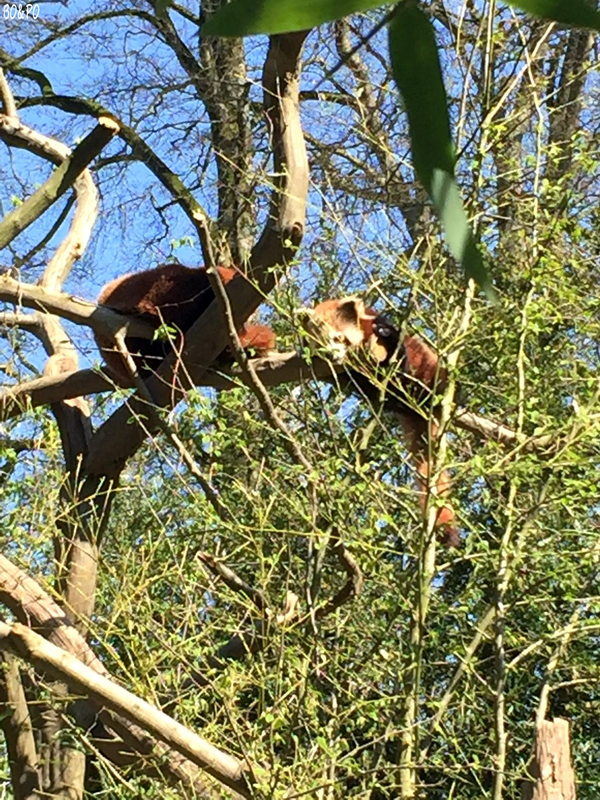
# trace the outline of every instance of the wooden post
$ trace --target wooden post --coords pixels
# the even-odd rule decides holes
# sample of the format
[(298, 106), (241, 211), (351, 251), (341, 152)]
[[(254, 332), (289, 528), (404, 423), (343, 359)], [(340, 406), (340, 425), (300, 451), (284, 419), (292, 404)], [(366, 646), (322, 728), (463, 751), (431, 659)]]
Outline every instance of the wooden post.
[(558, 718), (552, 721), (544, 720), (536, 730), (535, 752), (528, 769), (531, 780), (525, 781), (522, 787), (522, 800), (576, 800), (575, 775), (571, 764), (570, 741), (570, 726), (567, 720)]

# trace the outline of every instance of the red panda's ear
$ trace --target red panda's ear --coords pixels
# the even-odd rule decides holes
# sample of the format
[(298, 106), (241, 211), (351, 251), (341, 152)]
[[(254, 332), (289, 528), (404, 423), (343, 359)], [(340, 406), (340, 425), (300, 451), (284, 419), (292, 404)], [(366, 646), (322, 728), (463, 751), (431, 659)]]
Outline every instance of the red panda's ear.
[(339, 349), (341, 356), (345, 355), (340, 348), (360, 346), (364, 341), (364, 335), (360, 326), (360, 316), (364, 306), (359, 298), (351, 296), (340, 299), (332, 299), (324, 301), (308, 312), (307, 331), (318, 341), (322, 341), (328, 348), (332, 345)]
[(337, 299), (328, 299), (316, 305), (311, 311), (314, 318), (326, 320), (330, 317), (334, 317), (342, 302)]
[(344, 336), (346, 344), (352, 347), (361, 347), (367, 340), (369, 334), (365, 331), (369, 326), (365, 312), (364, 302), (359, 298), (351, 296), (338, 301), (336, 311), (334, 327)]
[(364, 302), (360, 301), (360, 305), (357, 309), (358, 313), (358, 319), (359, 325), (364, 335), (365, 341), (368, 341), (370, 337), (374, 334), (374, 325), (378, 315), (374, 310), (364, 306)]

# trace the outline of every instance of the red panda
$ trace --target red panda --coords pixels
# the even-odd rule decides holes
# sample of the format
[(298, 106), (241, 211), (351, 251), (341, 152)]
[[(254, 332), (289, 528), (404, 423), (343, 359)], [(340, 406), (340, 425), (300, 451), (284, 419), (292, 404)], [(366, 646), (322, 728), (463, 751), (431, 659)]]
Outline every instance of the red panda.
[[(401, 421), (405, 443), (415, 462), (420, 491), (420, 505), (425, 510), (431, 465), (430, 444), (439, 434), (439, 426), (435, 419), (419, 411), (420, 405), (424, 410), (431, 407), (433, 393), (443, 393), (447, 379), (447, 371), (440, 368), (437, 354), (418, 336), (405, 336), (400, 342), (400, 333), (384, 317), (366, 306), (360, 298), (351, 296), (338, 300), (327, 300), (308, 312), (307, 331), (332, 349), (335, 357), (345, 356), (349, 349), (367, 349), (379, 370), (396, 362), (398, 380), (392, 379), (385, 387), (384, 408), (395, 413)], [(460, 545), (459, 532), (453, 524), (455, 516), (451, 506), (447, 503), (437, 512), (436, 527), (444, 543), (454, 548)], [(348, 384), (374, 403), (380, 401), (380, 389), (374, 378), (359, 370), (350, 369)], [(429, 490), (439, 497), (447, 498), (450, 490), (450, 477), (444, 470)]]
[[(141, 316), (157, 328), (164, 324), (185, 333), (210, 305), (215, 298), (205, 268), (192, 268), (176, 263), (171, 263), (147, 270), (118, 277), (104, 286), (99, 295), (97, 302), (123, 314)], [(126, 337), (125, 342), (141, 375), (146, 376), (156, 369), (169, 352), (170, 346), (166, 341)], [(238, 332), (242, 347), (256, 351), (260, 355), (264, 355), (275, 348), (275, 334), (268, 326), (244, 324)], [(127, 365), (112, 340), (107, 337), (95, 334), (95, 338), (102, 355), (120, 383), (131, 385), (131, 375)], [(238, 274), (236, 269), (218, 266), (217, 270), (224, 284), (228, 283)]]
[(306, 330), (315, 341), (324, 345), (336, 361), (343, 361), (349, 350), (367, 345), (376, 361), (380, 363), (386, 359), (387, 352), (374, 334), (373, 326), (378, 318), (376, 313), (366, 307), (360, 297), (350, 296), (339, 300), (325, 300), (313, 309), (304, 309), (307, 319), (305, 326)]

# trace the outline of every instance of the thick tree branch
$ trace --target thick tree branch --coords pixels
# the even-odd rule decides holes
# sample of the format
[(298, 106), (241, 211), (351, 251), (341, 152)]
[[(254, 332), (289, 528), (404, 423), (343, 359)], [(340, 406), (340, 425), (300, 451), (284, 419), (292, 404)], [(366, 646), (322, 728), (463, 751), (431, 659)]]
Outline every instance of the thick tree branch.
[[(69, 189), (86, 168), (91, 161), (111, 140), (118, 131), (118, 126), (113, 119), (101, 116), (96, 127), (82, 141), (38, 190), (26, 200), (19, 207), (8, 214), (0, 223), (0, 250), (7, 246), (14, 238), (36, 220)], [(0, 114), (0, 130), (10, 127), (13, 119)]]
[[(86, 641), (57, 604), (36, 582), (6, 558), (0, 554), (0, 601), (8, 607), (18, 620), (39, 632), (53, 644), (70, 653), (95, 672), (108, 678), (109, 674), (104, 665), (96, 656)], [(197, 767), (159, 741), (153, 741), (145, 729), (118, 715), (110, 714), (94, 705), (85, 705), (82, 701), (74, 707), (75, 718), (85, 727), (89, 727), (99, 715), (105, 730), (96, 731), (96, 746), (115, 764), (131, 764), (138, 756), (147, 759), (151, 755), (157, 758), (156, 773), (167, 779), (170, 783), (188, 785), (201, 796), (205, 796), (206, 788)], [(113, 731), (124, 740), (116, 739)]]
[(31, 720), (17, 660), (10, 653), (0, 652), (0, 706), (4, 709), (0, 719), (0, 724), (4, 733), (12, 784), (16, 800), (22, 800), (37, 796), (37, 792), (41, 787), (37, 768), (39, 759), (35, 744)]
[[(0, 392), (0, 420), (21, 414), (27, 406), (37, 407), (84, 394), (92, 394), (113, 390), (114, 383), (107, 374), (92, 370), (84, 370), (51, 378), (43, 378), (18, 385)], [(321, 358), (314, 358), (310, 364), (296, 353), (280, 353), (271, 357), (251, 360), (252, 368), (264, 386), (273, 387), (288, 383), (301, 383), (308, 380), (334, 381), (336, 375), (345, 371), (344, 364), (334, 364)], [(556, 444), (557, 436), (552, 434), (530, 437), (519, 435), (509, 427), (469, 411), (459, 410), (452, 419), (452, 425), (508, 447), (519, 445), (527, 452), (543, 450)], [(196, 385), (223, 390), (231, 389), (246, 382), (240, 368), (234, 366), (227, 372), (206, 371)]]
[(246, 774), (246, 766), (243, 762), (219, 749), (140, 698), (85, 665), (69, 653), (48, 642), (25, 626), (18, 623), (12, 626), (0, 622), (0, 649), (18, 656), (55, 679), (64, 682), (73, 690), (88, 696), (98, 704), (151, 732), (161, 741), (190, 760), (222, 783), (248, 798), (252, 796)]
[[(21, 414), (28, 406), (37, 407), (76, 397), (114, 390), (115, 381), (111, 379), (109, 371), (105, 368), (105, 372), (93, 370), (83, 370), (52, 377), (46, 377), (14, 386), (0, 392), (0, 418), (4, 419)], [(343, 370), (343, 366), (333, 365), (322, 359), (314, 359), (310, 365), (305, 362), (302, 357), (294, 353), (282, 353), (265, 358), (252, 360), (252, 365), (264, 386), (277, 386), (284, 383), (299, 383), (306, 380), (317, 379), (327, 380), (337, 371)], [(233, 366), (229, 372), (206, 371), (197, 385), (226, 390), (243, 384), (243, 379), (240, 369)]]
[(9, 117), (17, 118), (17, 109), (13, 94), (7, 81), (3, 70), (0, 68), (0, 100), (4, 114)]
[[(307, 32), (272, 37), (263, 75), (265, 109), (271, 124), (276, 177), (272, 193), (269, 216), (262, 235), (253, 250), (249, 268), (252, 282), (239, 275), (227, 287), (234, 319), (237, 325), (248, 319), (275, 284), (277, 267), (280, 271), (294, 256), (303, 234), (308, 186), (308, 166), (298, 108), (298, 89), (302, 47)], [(148, 382), (148, 388), (158, 406), (175, 405), (183, 396), (182, 387), (199, 382), (207, 370), (227, 344), (229, 339), (218, 304), (214, 302), (187, 334), (183, 357), (189, 376), (173, 375), (174, 357), (169, 358)], [(86, 468), (90, 475), (117, 477), (129, 457), (139, 448), (152, 426), (142, 427), (138, 421), (131, 424), (132, 417), (138, 420), (145, 418), (144, 404), (134, 400), (121, 408), (98, 430), (91, 443)]]
[[(45, 315), (41, 312), (37, 312), (29, 313), (4, 311), (0, 313), (0, 325), (9, 328), (18, 328), (28, 332), (36, 336), (42, 343), (46, 352), (50, 352), (52, 346), (43, 319)], [(36, 382), (35, 381), (24, 383), (13, 387), (18, 390), (20, 386), (26, 386)], [(5, 335), (3, 331), (1, 335)], [(2, 392), (0, 393), (1, 398)]]

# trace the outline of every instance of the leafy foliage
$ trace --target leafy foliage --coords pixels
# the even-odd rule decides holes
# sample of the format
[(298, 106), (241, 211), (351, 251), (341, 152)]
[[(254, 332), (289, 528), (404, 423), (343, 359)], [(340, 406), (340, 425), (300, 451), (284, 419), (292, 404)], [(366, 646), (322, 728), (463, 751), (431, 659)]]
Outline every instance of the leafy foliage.
[[(248, 388), (192, 391), (167, 420), (229, 512), (221, 519), (167, 438), (150, 437), (123, 473), (102, 546), (96, 608), (89, 623), (90, 643), (113, 677), (221, 747), (259, 767), (257, 796), (355, 797), (376, 800), (410, 795), (407, 779), (415, 775), (414, 791), (431, 800), (518, 796), (529, 762), (537, 713), (570, 719), (579, 798), (593, 800), (600, 793), (598, 536), (600, 276), (597, 74), (585, 32), (553, 30), (501, 7), (471, 5), (461, 16), (447, 3), (425, 18), (416, 6), (402, 8), (412, 25), (391, 24), (392, 54), (406, 104), (396, 103), (383, 32), (368, 38), (381, 16), (359, 15), (310, 34), (300, 102), (312, 167), (307, 233), (296, 262), (260, 313), (277, 328), (280, 350), (305, 350), (294, 308), (354, 292), (436, 346), (446, 362), (456, 356), (457, 403), (520, 434), (509, 446), (465, 430), (452, 410), (444, 461), (451, 470), (463, 545), (457, 552), (438, 547), (433, 565), (426, 559), (432, 543), (418, 506), (414, 477), (397, 421), (338, 383), (313, 380), (268, 389), (272, 404), (313, 469), (299, 464)], [(125, 5), (114, 16), (69, 10), (68, 53), (61, 50), (58, 35), (22, 25), (10, 44), (51, 74), (56, 96), (3, 62), (27, 109), (27, 120), (68, 142), (86, 127), (63, 100), (67, 92), (111, 106), (219, 219), (227, 236), (245, 214), (251, 219), (239, 239), (269, 214), (266, 191), (273, 179), (267, 160), (269, 128), (258, 113), (262, 44), (204, 40), (203, 60), (185, 71), (197, 42), (199, 22), (190, 6), (177, 22), (177, 36)], [(137, 149), (117, 143), (96, 168), (105, 204), (93, 245), (67, 282), (66, 291), (90, 298), (113, 275), (175, 257), (198, 264), (191, 224)], [(44, 408), (4, 423), (0, 469), (5, 554), (55, 593), (53, 538), (64, 517), (78, 513), (75, 503), (57, 508), (65, 479), (58, 430)], [(436, 196), (436, 169), (458, 182), (469, 200), (500, 301), (495, 306), (469, 293), (446, 248), (409, 161), (410, 151), (422, 184)], [(156, 781), (151, 763), (119, 769), (100, 754), (93, 730), (82, 732), (71, 723), (70, 733), (99, 773), (86, 786), (86, 797), (182, 797), (182, 790)], [(38, 376), (43, 360), (37, 338), (7, 326), (1, 356), (7, 384)], [(15, 244), (14, 261), (25, 281), (35, 283), (53, 252), (45, 221)], [(40, 181), (38, 162), (18, 154), (0, 163), (3, 207)], [(360, 595), (320, 615), (348, 580), (337, 548), (340, 540), (359, 565), (365, 580)], [(70, 708), (44, 677), (26, 673), (32, 703), (70, 720)], [(212, 572), (199, 554), (215, 557), (263, 596), (268, 612)], [(215, 153), (230, 147), (237, 131), (245, 153), (230, 174), (215, 167)], [(94, 398), (93, 421), (98, 426), (121, 400), (115, 395)], [(99, 359), (88, 340), (75, 332), (84, 364)], [(291, 593), (299, 597), (297, 614), (280, 621)], [(207, 76), (213, 63), (224, 81), (211, 93)], [(414, 58), (396, 61), (400, 42)], [(454, 130), (460, 158), (455, 161), (449, 130)], [(214, 797), (228, 797), (227, 789), (210, 785)], [(238, 71), (222, 69), (229, 53)], [(1, 778), (10, 781), (6, 751)], [(533, 447), (539, 435), (550, 437), (544, 447)]]

